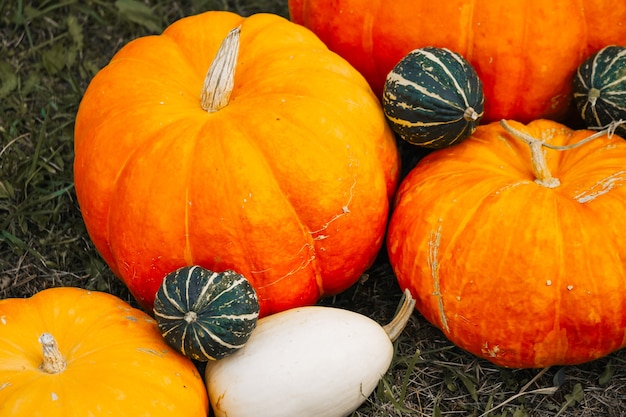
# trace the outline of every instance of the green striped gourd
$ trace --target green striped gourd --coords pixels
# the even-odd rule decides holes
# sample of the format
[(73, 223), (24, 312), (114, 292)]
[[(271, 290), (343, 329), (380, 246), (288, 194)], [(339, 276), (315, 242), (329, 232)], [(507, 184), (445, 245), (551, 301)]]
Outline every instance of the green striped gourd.
[(250, 283), (244, 276), (233, 271), (214, 272), (195, 265), (178, 269), (165, 277), (157, 293), (154, 304), (154, 315), (164, 339), (179, 352), (195, 360), (202, 361), (221, 359), (244, 346), (256, 325), (259, 313), (259, 305), (256, 293)]
[(397, 64), (387, 76), (383, 92), (383, 108), (393, 130), (405, 141), (422, 147), (436, 149), (452, 145), (461, 141), (473, 133), (483, 115), (484, 96), (482, 84), (474, 69), (464, 57), (445, 48), (426, 47), (411, 51)]
[[(573, 90), (576, 106), (582, 118), (589, 127), (603, 127), (620, 120), (626, 120), (626, 47), (613, 45), (609, 45), (587, 58), (584, 63), (580, 65), (574, 78)], [(622, 124), (616, 127), (616, 134), (626, 137), (626, 125)]]

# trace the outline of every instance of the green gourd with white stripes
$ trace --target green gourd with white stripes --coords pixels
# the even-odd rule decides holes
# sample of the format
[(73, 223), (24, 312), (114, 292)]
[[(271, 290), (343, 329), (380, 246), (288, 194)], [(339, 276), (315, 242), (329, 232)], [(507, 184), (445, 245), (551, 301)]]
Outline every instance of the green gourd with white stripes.
[(446, 147), (460, 142), (471, 135), (478, 125), (484, 113), (484, 95), (481, 81), (471, 64), (462, 56), (445, 48), (425, 47), (410, 52), (396, 65), (388, 75), (384, 86), (382, 102), (384, 111), (392, 128), (403, 140), (421, 147), (435, 149)]
[(244, 276), (233, 271), (216, 272), (197, 266), (188, 266), (176, 270), (165, 277), (156, 295), (154, 306), (154, 317), (163, 336), (168, 344), (184, 355), (198, 361), (216, 360), (227, 356), (243, 347), (256, 325), (259, 313), (259, 304), (255, 290)]
[[(573, 87), (574, 93), (574, 101), (579, 112), (588, 127), (593, 128), (604, 127), (619, 120), (626, 121), (626, 46), (609, 45), (588, 57), (579, 67), (574, 77)], [(614, 131), (626, 139), (626, 124), (619, 124)]]

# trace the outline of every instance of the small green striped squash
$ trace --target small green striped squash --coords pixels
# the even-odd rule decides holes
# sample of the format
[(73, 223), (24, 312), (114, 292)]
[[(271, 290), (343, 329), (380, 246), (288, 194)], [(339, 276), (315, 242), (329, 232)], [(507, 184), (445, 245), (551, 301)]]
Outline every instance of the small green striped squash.
[(198, 361), (204, 361), (221, 359), (244, 346), (256, 325), (259, 313), (259, 305), (256, 293), (250, 283), (244, 276), (233, 271), (214, 272), (195, 265), (178, 269), (165, 277), (157, 293), (154, 304), (154, 315), (164, 339), (174, 348), (184, 355)]
[[(603, 127), (620, 120), (626, 121), (626, 47), (611, 45), (605, 47), (589, 57), (580, 65), (574, 78), (573, 90), (575, 103), (580, 115), (589, 128)], [(626, 125), (622, 124), (616, 127), (615, 132), (626, 138)]]
[(484, 113), (484, 96), (482, 84), (474, 69), (464, 57), (445, 48), (426, 47), (411, 51), (397, 64), (387, 76), (383, 91), (383, 109), (392, 128), (405, 141), (422, 147), (436, 149), (446, 147), (460, 142), (472, 134), (478, 125)]

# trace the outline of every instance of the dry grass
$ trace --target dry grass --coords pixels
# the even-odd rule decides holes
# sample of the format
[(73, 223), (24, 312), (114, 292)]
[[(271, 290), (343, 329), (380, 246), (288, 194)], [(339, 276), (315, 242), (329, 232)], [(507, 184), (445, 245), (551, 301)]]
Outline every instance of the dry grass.
[[(286, 15), (286, 0), (259, 0), (179, 2), (119, 0), (115, 2), (102, 0), (26, 1), (0, 0), (0, 298), (29, 296), (45, 288), (56, 286), (77, 286), (111, 292), (132, 303), (132, 298), (99, 257), (87, 236), (74, 195), (72, 170), (73, 152), (73, 121), (82, 93), (93, 76), (124, 43), (136, 37), (158, 32), (177, 18), (211, 9), (228, 9), (244, 14), (265, 11)], [(458, 349), (416, 313), (396, 345), (396, 355), (392, 367), (375, 392), (353, 416), (622, 416), (626, 415), (626, 354), (622, 351), (586, 365), (535, 370), (502, 369)], [(388, 266), (382, 257), (365, 279), (341, 295), (321, 302), (361, 312), (382, 323), (390, 321), (400, 297), (400, 291)]]

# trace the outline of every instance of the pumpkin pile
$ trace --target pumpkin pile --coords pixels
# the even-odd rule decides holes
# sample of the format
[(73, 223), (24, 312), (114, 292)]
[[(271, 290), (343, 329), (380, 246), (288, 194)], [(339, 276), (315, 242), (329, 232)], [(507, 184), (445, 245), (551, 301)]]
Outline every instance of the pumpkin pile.
[[(402, 287), (409, 288), (417, 299), (417, 309), (458, 345), (497, 364), (515, 367), (534, 367), (585, 362), (624, 347), (623, 296), (626, 284), (623, 221), (615, 216), (625, 199), (625, 141), (614, 134), (624, 132), (626, 85), (625, 80), (626, 7), (609, 2), (558, 2), (549, 4), (533, 1), (467, 3), (455, 2), (397, 1), (391, 7), (375, 0), (366, 6), (350, 0), (328, 1), (289, 0), (292, 19), (312, 29), (331, 48), (349, 60), (364, 75), (381, 98), (391, 125), (402, 139), (420, 146), (443, 149), (430, 153), (403, 179), (397, 194), (388, 230), (387, 245), (390, 261)], [(485, 90), (483, 126), (463, 116), (471, 92), (478, 92), (473, 71), (443, 64), (444, 51), (466, 58)], [(604, 132), (571, 129), (546, 118), (577, 126), (582, 124)]]
[(482, 1), (450, 0), (435, 2), (424, 0), (372, 0), (365, 3), (359, 0), (288, 0), (292, 20), (313, 30), (328, 47), (342, 56), (364, 75), (378, 96), (382, 94), (387, 75), (401, 59), (414, 49), (432, 46), (449, 49), (463, 56), (472, 64), (482, 81), (486, 98), (484, 122), (511, 119), (526, 123), (539, 118), (562, 119), (570, 113), (572, 98), (572, 76), (584, 59), (605, 46), (626, 44), (626, 3), (613, 0), (562, 0), (547, 2), (540, 0)]
[[(159, 35), (140, 38), (126, 44), (92, 80), (78, 109), (75, 130), (75, 190), (89, 236), (115, 275), (127, 285), (143, 312), (111, 295), (74, 288), (47, 289), (27, 300), (0, 300), (0, 414), (28, 415), (106, 414), (207, 416), (210, 404), (216, 416), (284, 415), (341, 417), (351, 414), (371, 393), (392, 362), (394, 342), (415, 309), (459, 347), (500, 366), (523, 368), (587, 362), (626, 346), (626, 242), (623, 206), (626, 196), (626, 50), (626, 6), (605, 0), (484, 2), (399, 0), (384, 6), (382, 2), (288, 0), (292, 21), (268, 13), (244, 17), (228, 12), (208, 12), (178, 20)], [(321, 298), (347, 290), (375, 261), (383, 246), (405, 296), (396, 318), (386, 327), (354, 312), (313, 305)], [(401, 178), (399, 142), (428, 152)], [(204, 379), (198, 375), (198, 362), (205, 367)], [(77, 398), (78, 387), (91, 386)]]
[(626, 200), (626, 142), (618, 134), (626, 134), (626, 5), (608, 1), (558, 2), (547, 3), (531, 0), (471, 3), (459, 1), (434, 2), (402, 0), (384, 6), (380, 0), (364, 5), (353, 0), (325, 1), (289, 0), (293, 20), (311, 28), (327, 45), (350, 61), (382, 96), (383, 108), (399, 138), (423, 148), (436, 148), (417, 163), (399, 185), (388, 226), (387, 247), (390, 262), (402, 288), (408, 288), (417, 300), (417, 310), (457, 345), (502, 367), (536, 367), (587, 362), (626, 346), (623, 304), (626, 291), (625, 221), (619, 215)]

